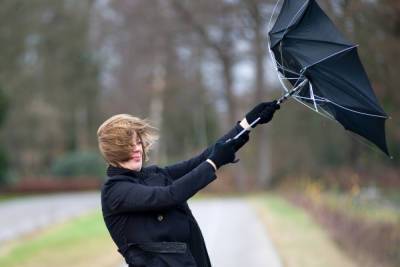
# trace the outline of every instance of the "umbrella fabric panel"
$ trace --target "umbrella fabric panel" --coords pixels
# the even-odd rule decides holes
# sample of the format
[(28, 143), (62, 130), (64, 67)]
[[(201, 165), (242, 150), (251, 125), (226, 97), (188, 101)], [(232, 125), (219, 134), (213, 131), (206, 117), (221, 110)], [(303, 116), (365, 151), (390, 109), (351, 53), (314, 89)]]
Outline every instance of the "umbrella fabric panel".
[[(301, 66), (301, 69), (304, 69), (321, 61), (329, 57), (346, 49), (349, 49), (349, 46), (340, 44), (328, 43), (323, 43), (317, 42), (310, 40), (303, 40), (289, 39), (285, 37), (282, 41), (282, 50), (286, 52), (281, 54), (288, 54), (295, 59), (296, 63)], [(291, 68), (290, 64), (288, 67)], [(275, 56), (280, 56), (279, 54)]]
[(285, 0), (280, 13), (273, 27), (270, 32), (271, 48), (275, 47), (282, 39), (289, 38), (303, 40), (312, 40), (316, 42), (320, 42), (346, 45), (350, 46), (354, 45), (350, 42), (338, 31), (333, 23), (314, 0)]
[[(276, 44), (280, 44), (274, 49), (273, 45), (271, 46), (273, 51), (275, 51), (275, 56), (278, 60), (281, 57), (277, 50), (281, 49), (287, 53), (291, 54), (302, 67), (306, 67), (348, 48), (355, 47), (352, 43), (345, 39), (341, 33), (336, 28), (332, 21), (326, 15), (314, 0), (309, 0), (306, 8), (305, 8), (301, 18), (298, 23), (291, 28), (280, 32), (274, 37), (279, 37)], [(283, 8), (286, 5), (291, 6), (293, 1), (285, 1)], [(278, 17), (277, 22), (281, 22)]]
[(299, 101), (322, 114), (334, 119), (347, 129), (365, 138), (380, 148), (384, 153), (388, 154), (385, 136), (385, 121), (387, 116), (379, 104), (357, 53), (357, 47), (350, 42), (338, 31), (333, 23), (314, 0), (285, 0), (275, 24), (269, 34), (271, 54), (276, 61), (281, 80), (288, 82), (295, 88), (305, 79), (309, 81), (293, 96)]
[(301, 18), (305, 10), (307, 4), (307, 0), (291, 0), (289, 1), (285, 0), (282, 6), (281, 11), (273, 27), (270, 32), (271, 47), (274, 47), (282, 38), (285, 33), (287, 28), (289, 28), (297, 23)]
[(324, 46), (327, 43), (338, 44), (348, 46), (353, 46), (353, 44), (344, 37), (331, 20), (323, 11), (320, 7), (314, 0), (310, 0), (306, 10), (303, 15), (300, 21), (292, 28), (287, 33), (284, 38), (289, 38), (301, 40), (306, 40), (318, 42), (322, 42)]
[[(272, 49), (272, 50), (274, 54), (276, 61), (280, 64), (278, 65), (283, 66), (281, 73), (286, 77), (288, 78), (299, 77), (301, 71), (303, 67), (298, 60), (296, 56), (296, 53), (290, 53), (285, 50), (286, 46), (284, 47), (282, 46), (278, 46)], [(281, 48), (284, 52), (281, 53)], [(295, 75), (291, 75), (292, 74), (297, 74)], [(286, 76), (286, 75), (290, 75), (290, 76)]]
[(356, 48), (355, 48), (330, 58), (312, 66), (306, 70), (305, 74), (313, 85), (315, 94), (325, 98), (344, 107), (356, 111), (381, 116), (387, 116), (378, 103), (378, 101), (372, 89), (366, 74), (359, 59)]
[(388, 150), (385, 137), (385, 118), (373, 117), (362, 115), (348, 111), (342, 109), (336, 108), (336, 112), (335, 117), (338, 122), (342, 124), (344, 128), (360, 135), (376, 145), (385, 153), (389, 156)]

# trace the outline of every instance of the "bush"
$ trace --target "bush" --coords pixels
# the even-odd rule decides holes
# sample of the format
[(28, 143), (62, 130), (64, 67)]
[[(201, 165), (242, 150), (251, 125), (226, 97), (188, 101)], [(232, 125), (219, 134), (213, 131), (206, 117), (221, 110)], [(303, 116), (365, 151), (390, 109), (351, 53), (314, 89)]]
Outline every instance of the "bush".
[(98, 153), (89, 151), (78, 151), (65, 154), (55, 159), (51, 167), (51, 172), (53, 176), (64, 178), (76, 177), (78, 176), (82, 177), (82, 176), (94, 178), (101, 179), (105, 176), (106, 165), (101, 157)]
[[(0, 148), (0, 185), (3, 185), (8, 183), (9, 182), (8, 171), (8, 159), (6, 151), (4, 150), (2, 146)], [(9, 106), (9, 100), (4, 92), (5, 91), (0, 88), (0, 125), (2, 125), (6, 119), (7, 113)]]
[(3, 185), (8, 183), (9, 182), (8, 175), (8, 159), (6, 154), (4, 150), (0, 147), (0, 185)]

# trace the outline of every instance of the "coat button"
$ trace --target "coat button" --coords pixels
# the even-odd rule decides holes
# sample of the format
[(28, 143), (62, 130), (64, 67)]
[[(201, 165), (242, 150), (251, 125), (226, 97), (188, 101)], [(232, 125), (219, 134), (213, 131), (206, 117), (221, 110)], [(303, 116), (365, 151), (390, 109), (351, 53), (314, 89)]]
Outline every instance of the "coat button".
[(162, 221), (164, 219), (163, 215), (158, 215), (157, 219), (158, 221)]

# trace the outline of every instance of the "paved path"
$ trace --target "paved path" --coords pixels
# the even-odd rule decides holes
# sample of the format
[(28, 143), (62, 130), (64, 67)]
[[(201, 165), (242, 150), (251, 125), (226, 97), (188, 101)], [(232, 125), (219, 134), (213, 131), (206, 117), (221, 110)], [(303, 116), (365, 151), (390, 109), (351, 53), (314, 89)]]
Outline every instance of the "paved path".
[(265, 229), (252, 206), (244, 200), (236, 198), (229, 199), (213, 199), (189, 202), (191, 209), (199, 224), (205, 239), (212, 265), (215, 267), (241, 267), (245, 266), (258, 267), (280, 267), (282, 265)]
[(59, 222), (86, 212), (92, 209), (100, 208), (100, 195), (96, 192), (91, 193), (72, 193), (56, 194), (43, 196), (25, 197), (18, 199), (8, 201), (0, 202), (0, 244), (5, 241), (24, 235), (54, 223)]

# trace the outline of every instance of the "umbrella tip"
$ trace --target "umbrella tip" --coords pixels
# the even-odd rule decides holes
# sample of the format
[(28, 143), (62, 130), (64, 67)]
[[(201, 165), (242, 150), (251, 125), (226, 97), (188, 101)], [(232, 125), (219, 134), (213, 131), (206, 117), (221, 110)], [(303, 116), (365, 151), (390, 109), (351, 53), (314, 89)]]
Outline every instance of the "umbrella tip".
[(392, 156), (390, 156), (390, 159), (393, 160), (395, 158)]

